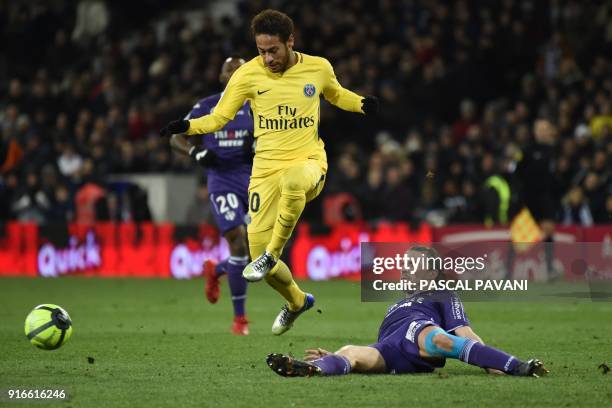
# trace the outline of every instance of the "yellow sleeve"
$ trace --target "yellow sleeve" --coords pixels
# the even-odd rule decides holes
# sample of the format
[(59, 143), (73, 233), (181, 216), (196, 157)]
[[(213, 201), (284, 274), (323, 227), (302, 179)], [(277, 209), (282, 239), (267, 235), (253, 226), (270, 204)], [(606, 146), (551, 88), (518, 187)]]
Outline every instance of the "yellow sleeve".
[(230, 119), (220, 115), (213, 111), (213, 112), (208, 115), (203, 116), (198, 118), (189, 120), (190, 124), (189, 128), (185, 134), (190, 136), (191, 135), (195, 135), (206, 134), (214, 132), (223, 128), (230, 120)]
[(349, 90), (342, 87), (338, 81), (331, 65), (326, 59), (322, 59), (324, 66), (325, 84), (323, 91), (323, 95), (325, 99), (334, 105), (344, 110), (354, 112), (363, 113), (362, 109), (361, 109), (363, 97)]
[(194, 119), (189, 120), (190, 126), (185, 135), (207, 134), (221, 129), (231, 120), (235, 117), (236, 113), (243, 105), (246, 99), (250, 98), (250, 85), (248, 81), (248, 77), (245, 64), (233, 73), (224, 91), (221, 98), (211, 113), (207, 115)]

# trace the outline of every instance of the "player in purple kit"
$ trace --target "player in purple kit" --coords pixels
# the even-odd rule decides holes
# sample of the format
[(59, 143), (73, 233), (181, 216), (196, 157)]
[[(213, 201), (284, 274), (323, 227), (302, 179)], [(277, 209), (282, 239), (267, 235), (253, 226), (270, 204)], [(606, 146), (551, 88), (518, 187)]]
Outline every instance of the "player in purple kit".
[[(289, 377), (322, 375), (324, 376), (354, 373), (389, 373), (398, 374), (431, 372), (436, 368), (444, 366), (446, 358), (453, 358), (483, 368), (489, 373), (539, 377), (549, 372), (538, 359), (522, 361), (511, 355), (484, 344), (482, 340), (471, 328), (460, 300), (453, 291), (422, 291), (409, 294), (406, 298), (390, 307), (380, 327), (377, 342), (369, 346), (346, 345), (334, 353), (319, 348), (306, 350), (305, 362), (283, 354), (270, 354), (267, 359), (267, 363), (273, 371), (280, 375)], [(443, 279), (443, 271), (422, 268), (413, 274), (405, 277), (409, 279)], [(408, 255), (414, 257), (440, 258), (434, 249), (416, 246), (409, 250)]]
[[(202, 135), (200, 144), (194, 145), (181, 134), (174, 134), (170, 140), (171, 147), (179, 152), (189, 155), (202, 166), (206, 168), (209, 195), (218, 228), (229, 244), (231, 257), (217, 264), (209, 260), (204, 263), (204, 273), (206, 280), (206, 297), (212, 303), (217, 303), (220, 294), (219, 279), (223, 274), (227, 274), (234, 308), (234, 319), (231, 331), (237, 335), (248, 335), (248, 323), (245, 312), (245, 307), (247, 283), (242, 276), (242, 271), (249, 261), (245, 225), (245, 217), (247, 213), (248, 188), (252, 165), (253, 149), (253, 122), (248, 101), (237, 113), (235, 118), (227, 123), (222, 129), (211, 134)], [(216, 94), (200, 100), (185, 119), (192, 119), (207, 115), (214, 109), (222, 94)], [(223, 64), (220, 75), (220, 81), (225, 86), (236, 69), (246, 62), (242, 58), (229, 57)]]

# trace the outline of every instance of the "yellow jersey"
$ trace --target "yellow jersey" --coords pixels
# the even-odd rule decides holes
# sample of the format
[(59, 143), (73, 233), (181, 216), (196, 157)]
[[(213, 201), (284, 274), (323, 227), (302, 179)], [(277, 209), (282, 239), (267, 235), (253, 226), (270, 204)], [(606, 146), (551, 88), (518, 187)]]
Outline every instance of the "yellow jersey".
[(256, 143), (253, 175), (259, 176), (307, 159), (320, 160), (324, 165), (324, 172), (328, 168), (323, 143), (318, 132), (320, 117), (320, 96), (343, 110), (362, 113), (361, 106), (362, 97), (342, 87), (337, 80), (331, 64), (324, 58), (296, 52), (297, 63), (282, 73), (271, 73), (265, 66), (260, 56), (254, 58), (237, 69), (232, 76), (225, 89), (219, 102), (210, 114), (190, 121), (190, 126), (187, 135), (206, 134), (221, 129), (228, 121), (232, 120), (245, 101), (249, 100), (253, 115)]

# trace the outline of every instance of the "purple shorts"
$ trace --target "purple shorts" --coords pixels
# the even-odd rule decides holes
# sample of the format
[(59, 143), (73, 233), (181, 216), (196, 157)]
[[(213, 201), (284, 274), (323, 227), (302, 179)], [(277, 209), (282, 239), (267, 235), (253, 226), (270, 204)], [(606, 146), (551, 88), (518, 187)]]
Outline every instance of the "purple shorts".
[(241, 225), (245, 225), (245, 218), (247, 214), (248, 200), (247, 192), (246, 190), (242, 193), (229, 191), (210, 193), (209, 198), (211, 203), (217, 226), (222, 234)]
[(432, 320), (407, 320), (400, 325), (397, 329), (381, 338), (379, 338), (377, 343), (370, 345), (378, 350), (385, 361), (388, 373), (397, 374), (431, 372), (436, 368), (443, 367), (445, 363), (445, 359), (424, 359), (419, 353), (418, 339), (419, 335), (423, 329), (429, 326), (436, 325)]

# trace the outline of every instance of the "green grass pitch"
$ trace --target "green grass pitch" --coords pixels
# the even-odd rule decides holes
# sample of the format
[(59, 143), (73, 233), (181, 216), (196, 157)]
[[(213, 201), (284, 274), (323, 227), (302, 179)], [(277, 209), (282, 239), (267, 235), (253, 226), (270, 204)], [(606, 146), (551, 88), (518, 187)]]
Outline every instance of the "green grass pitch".
[[(298, 407), (349, 406), (353, 407), (502, 406), (612, 406), (612, 372), (604, 375), (598, 367), (602, 362), (612, 366), (612, 302), (593, 302), (589, 299), (564, 299), (536, 302), (466, 302), (466, 310), (475, 330), (488, 343), (523, 358), (535, 356), (543, 360), (551, 371), (549, 376), (538, 379), (489, 376), (477, 368), (449, 360), (445, 368), (430, 375), (355, 375), (331, 378), (288, 379), (277, 376), (265, 365), (265, 356), (271, 352), (289, 352), (301, 357), (304, 348), (318, 346), (332, 350), (346, 344), (369, 344), (375, 340), (378, 327), (388, 305), (380, 303), (360, 303), (359, 285), (351, 282), (302, 282), (303, 288), (315, 294), (317, 301), (315, 308), (300, 318), (292, 330), (279, 338), (271, 335), (270, 326), (281, 305), (280, 297), (262, 282), (249, 287), (248, 313), (252, 322), (250, 337), (234, 337), (229, 332), (231, 309), (225, 282), (221, 300), (216, 306), (208, 304), (203, 295), (203, 281), (145, 280), (105, 280), (86, 278), (62, 278), (58, 279), (0, 279), (0, 388), (64, 388), (71, 397), (67, 402), (35, 403), (35, 407), (163, 407), (167, 406)], [(56, 303), (67, 309), (74, 323), (73, 337), (61, 350), (43, 351), (31, 346), (23, 334), (23, 322), (28, 312), (39, 303)], [(3, 402), (0, 406), (29, 406)]]

